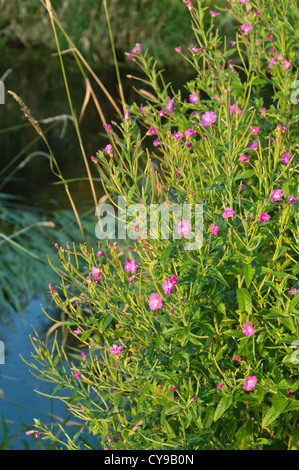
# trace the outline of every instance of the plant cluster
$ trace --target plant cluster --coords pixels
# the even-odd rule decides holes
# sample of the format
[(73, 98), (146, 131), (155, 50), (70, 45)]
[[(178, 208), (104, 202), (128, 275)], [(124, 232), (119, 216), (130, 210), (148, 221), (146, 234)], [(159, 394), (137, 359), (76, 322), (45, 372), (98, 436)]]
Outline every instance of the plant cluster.
[[(62, 441), (68, 449), (89, 448), (116, 449), (298, 449), (298, 361), (293, 348), (298, 342), (299, 265), (297, 132), (298, 128), (298, 109), (293, 84), (299, 74), (295, 52), (298, 41), (298, 8), (293, 0), (262, 1), (236, 0), (229, 2), (228, 9), (209, 10), (202, 2), (183, 1), (192, 18), (195, 39), (187, 49), (177, 45), (176, 52), (194, 67), (197, 76), (176, 93), (138, 42), (127, 55), (143, 75), (137, 78), (148, 90), (141, 92), (147, 102), (128, 106), (122, 122), (106, 124), (107, 146), (92, 157), (110, 202), (117, 212), (118, 196), (125, 198), (126, 204), (148, 214), (153, 204), (170, 209), (173, 204), (203, 207), (203, 242), (200, 248), (188, 250), (186, 246), (194, 221), (194, 211), (178, 223), (169, 210), (170, 234), (166, 239), (144, 224), (136, 210), (126, 222), (133, 227), (137, 237), (124, 243), (101, 242), (96, 246), (80, 245), (56, 246), (62, 271), (60, 286), (51, 286), (52, 297), (64, 314), (64, 323), (78, 340), (78, 347), (68, 354), (55, 340), (49, 350), (37, 334), (32, 338), (35, 375), (56, 384), (57, 398), (64, 401), (71, 412), (82, 424), (82, 430)], [(234, 41), (227, 43), (214, 26), (214, 18), (224, 13), (232, 15), (239, 24)], [(44, 438), (59, 442), (54, 429), (36, 420), (35, 428)], [(238, 53), (240, 61), (234, 65), (230, 61), (230, 56)], [(204, 29), (205, 16), (210, 17), (210, 28)], [(85, 434), (94, 436), (96, 445)]]

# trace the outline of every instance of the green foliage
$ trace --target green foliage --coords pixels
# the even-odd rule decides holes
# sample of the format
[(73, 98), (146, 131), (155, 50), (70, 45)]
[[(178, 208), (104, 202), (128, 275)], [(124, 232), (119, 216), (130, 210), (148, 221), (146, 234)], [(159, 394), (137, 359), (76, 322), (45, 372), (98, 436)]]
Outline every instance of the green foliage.
[[(249, 4), (231, 3), (228, 11), (239, 22), (233, 49), (227, 47), (215, 28), (208, 9), (200, 2), (191, 11), (198, 51), (180, 51), (197, 73), (196, 78), (175, 94), (147, 53), (138, 50), (132, 53), (133, 62), (143, 70), (147, 101), (141, 109), (135, 104), (130, 106), (124, 120), (107, 131), (112, 152), (99, 151), (94, 159), (109, 199), (117, 211), (120, 195), (133, 210), (126, 225), (141, 225), (141, 208), (149, 215), (151, 204), (159, 204), (163, 207), (186, 203), (203, 208), (203, 245), (189, 250), (187, 236), (177, 237), (175, 217), (170, 213), (170, 235), (164, 238), (148, 225), (149, 237), (137, 231), (136, 239), (131, 238), (128, 249), (106, 242), (97, 247), (73, 244), (69, 249), (58, 248), (61, 283), (51, 290), (54, 301), (64, 314), (64, 324), (83, 346), (66, 352), (55, 340), (50, 351), (36, 333), (32, 341), (35, 352), (30, 367), (38, 377), (57, 384), (54, 396), (66, 403), (71, 413), (82, 422), (84, 431), (97, 441), (93, 444), (83, 435), (67, 436), (66, 448), (153, 449), (298, 449), (298, 365), (293, 356), (294, 341), (298, 341), (298, 274), (299, 261), (297, 132), (298, 128), (298, 107), (290, 101), (292, 85), (298, 74), (295, 45), (298, 40), (298, 17), (295, 1), (250, 2), (254, 11), (246, 15)], [(36, 420), (35, 427), (47, 439), (55, 440), (55, 429)], [(216, 113), (213, 125), (203, 125), (202, 116), (207, 112)], [(231, 53), (239, 53), (240, 63), (229, 67), (227, 60)], [(138, 264), (136, 272), (128, 272), (126, 261), (134, 259)], [(261, 97), (270, 84), (272, 92), (266, 104)], [(154, 307), (149, 297), (156, 293), (162, 305)], [(274, 49), (276, 64), (269, 68), (270, 49)], [(164, 283), (172, 277), (176, 280), (167, 294)], [(250, 23), (253, 28), (245, 35), (239, 25)], [(280, 159), (287, 151), (292, 157), (286, 165)], [(199, 101), (194, 105), (188, 97), (196, 91)], [(283, 190), (283, 196), (273, 201), (273, 191)], [(212, 26), (206, 31), (203, 26), (206, 15)], [(216, 234), (211, 230), (211, 223), (220, 228)], [(239, 106), (240, 113), (232, 112), (232, 105)], [(187, 138), (188, 128), (197, 131)], [(266, 220), (261, 217), (263, 212), (271, 216)], [(258, 141), (254, 149), (249, 148), (253, 141)], [(246, 153), (249, 161), (239, 159)]]
[[(149, 48), (161, 64), (169, 66), (176, 65), (174, 49), (177, 45), (189, 45), (188, 41), (193, 40), (189, 17), (185, 13), (185, 5), (179, 0), (169, 0), (162, 2), (158, 0), (115, 0), (109, 3), (109, 12), (114, 40), (119, 59), (122, 63), (124, 51), (128, 50), (136, 42), (141, 42)], [(63, 26), (67, 29), (70, 36), (73, 41), (91, 63), (101, 63), (113, 64), (111, 48), (102, 1), (86, 0), (66, 0), (62, 2), (58, 0), (52, 0), (52, 4)], [(3, 36), (12, 44), (20, 42), (26, 47), (35, 47), (51, 48), (56, 51), (56, 47), (47, 13), (40, 0), (9, 0), (0, 0), (1, 11), (0, 28)], [(226, 32), (231, 31), (232, 17), (223, 18), (219, 26)], [(68, 48), (67, 42), (62, 38), (62, 47)], [(214, 8), (215, 0), (207, 2)], [(221, 5), (221, 1), (217, 0), (216, 4)]]

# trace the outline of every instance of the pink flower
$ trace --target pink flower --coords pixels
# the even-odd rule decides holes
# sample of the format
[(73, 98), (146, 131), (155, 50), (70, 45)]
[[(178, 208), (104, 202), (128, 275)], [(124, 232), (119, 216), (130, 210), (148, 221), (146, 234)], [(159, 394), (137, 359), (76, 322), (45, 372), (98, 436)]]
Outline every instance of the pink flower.
[(34, 432), (34, 438), (37, 439), (40, 437), (40, 433), (36, 432), (35, 434)]
[(104, 256), (104, 251), (99, 251), (95, 254), (99, 257)]
[(252, 151), (257, 150), (258, 146), (258, 141), (254, 141), (249, 145), (249, 149)]
[(213, 222), (210, 226), (211, 231), (213, 235), (217, 235), (218, 232), (220, 228), (221, 227), (214, 225)]
[(211, 9), (210, 12), (210, 13), (212, 17), (216, 17), (216, 16), (220, 15), (220, 13), (212, 11)]
[(291, 204), (295, 203), (296, 202), (296, 198), (294, 196), (290, 196), (289, 194), (288, 199), (288, 203)]
[(224, 213), (222, 214), (223, 218), (227, 218), (232, 217), (235, 213), (232, 208), (228, 206), (227, 208), (226, 206)]
[(253, 126), (251, 129), (251, 133), (254, 134), (260, 133), (259, 132), (259, 127)]
[(199, 97), (197, 93), (195, 92), (193, 92), (193, 93), (189, 95), (189, 101), (193, 104), (197, 104), (198, 100), (199, 102)]
[(203, 119), (199, 122), (204, 126), (208, 126), (213, 124), (214, 123), (215, 123), (217, 117), (215, 113), (213, 112), (207, 112), (205, 113), (204, 113), (201, 119)]
[(170, 295), (174, 286), (177, 282), (177, 280), (176, 276), (172, 275), (170, 279), (166, 279), (163, 284), (162, 288), (163, 288), (165, 294)]
[(178, 141), (182, 139), (184, 137), (183, 133), (179, 132), (174, 132), (173, 136), (171, 137), (174, 139), (178, 140)]
[(248, 0), (240, 0), (240, 3), (245, 4), (247, 1)]
[(285, 60), (284, 61), (283, 69), (286, 70), (291, 66), (291, 61)]
[(136, 274), (136, 272), (138, 268), (138, 264), (134, 259), (132, 260), (126, 260), (125, 262), (125, 266), (124, 268), (126, 272), (132, 272), (132, 274)]
[(110, 131), (112, 129), (111, 125), (107, 124), (103, 124), (103, 128), (104, 126), (105, 130)]
[(192, 401), (196, 401), (197, 399), (197, 397), (195, 395), (192, 399)]
[(251, 30), (254, 28), (248, 23), (244, 24), (242, 24), (241, 26), (241, 30), (245, 33), (243, 34), (247, 36), (250, 30)]
[(100, 273), (101, 275), (101, 270), (102, 270), (101, 266), (98, 267), (96, 266), (92, 267), (91, 270), (92, 276), (97, 277)]
[(234, 357), (235, 362), (236, 361), (240, 361), (241, 360), (241, 356), (237, 355)]
[(259, 216), (261, 222), (265, 222), (269, 220), (271, 219), (269, 218), (271, 218), (269, 214), (265, 212), (262, 212), (260, 216), (260, 218)]
[(266, 36), (269, 41), (272, 41), (273, 37), (272, 39), (272, 33), (271, 32)]
[(199, 52), (199, 48), (197, 48), (192, 45), (189, 47), (190, 51), (191, 51), (195, 53), (198, 53)]
[(257, 380), (255, 376), (249, 376), (245, 379), (243, 387), (245, 390), (250, 391), (256, 386), (257, 382)]
[(256, 331), (250, 322), (248, 322), (242, 325), (243, 326), (242, 331), (246, 336), (252, 336)]
[(110, 158), (113, 158), (113, 149), (111, 144), (107, 144), (105, 148), (104, 147), (103, 152), (107, 152), (109, 154)]
[(260, 115), (260, 117), (264, 117), (265, 114), (267, 110), (266, 107), (262, 107)]
[(147, 135), (153, 135), (157, 134), (157, 133), (154, 127), (152, 125), (148, 131), (147, 130)]
[(177, 47), (175, 47), (175, 51), (179, 53), (181, 52), (181, 47), (179, 46)]
[(261, 14), (261, 10), (256, 10), (256, 15), (260, 15)]
[(220, 382), (216, 387), (217, 390), (220, 390), (221, 389), (223, 384)]
[(184, 221), (179, 222), (177, 228), (177, 230), (180, 236), (182, 237), (190, 232), (192, 227), (191, 226), (190, 222), (188, 221), (182, 220)]
[(74, 375), (76, 380), (78, 380), (79, 379), (81, 374), (79, 372), (75, 372)]
[(116, 346), (118, 345), (114, 344), (110, 347), (109, 351), (110, 349), (111, 354), (115, 354), (113, 355), (118, 356), (123, 350), (125, 346), (123, 345), (122, 345), (118, 347)]
[(83, 359), (87, 358), (86, 357), (86, 354), (84, 352), (80, 352), (82, 353), (80, 354)]
[(150, 310), (154, 310), (162, 308), (162, 301), (163, 299), (156, 293), (151, 293), (149, 297), (149, 304)]
[(189, 127), (186, 131), (185, 129), (185, 133), (187, 138), (192, 137), (192, 135), (196, 134), (196, 131), (190, 128)]
[(175, 387), (172, 387), (171, 391), (173, 392), (177, 390), (177, 386), (173, 386)]
[(231, 104), (233, 105), (230, 105), (230, 115), (231, 115), (235, 112), (236, 112), (238, 116), (239, 115), (241, 114), (241, 110), (238, 105), (237, 108), (235, 104)]
[(174, 108), (174, 99), (173, 99), (169, 100), (169, 101), (166, 106), (166, 110), (168, 111), (167, 115), (169, 116), (170, 112), (172, 112)]
[(280, 155), (281, 163), (284, 164), (288, 164), (292, 158), (291, 154), (289, 152), (285, 152)]
[(161, 142), (160, 141), (159, 139), (155, 139), (153, 142), (153, 144), (155, 147), (159, 146)]
[(140, 43), (136, 43), (134, 47), (133, 47), (131, 51), (133, 54), (138, 53), (140, 53), (142, 50), (142, 45)]
[(275, 202), (281, 200), (283, 198), (284, 194), (281, 189), (276, 189), (278, 190), (273, 190), (270, 200), (273, 202)]
[(73, 334), (78, 334), (82, 333), (82, 330), (78, 327), (77, 329), (73, 331), (75, 333)]
[(297, 289), (295, 287), (291, 287), (291, 289), (287, 292), (290, 294), (296, 294), (297, 293)]
[(244, 154), (243, 153), (240, 157), (240, 160), (243, 162), (245, 162), (249, 160), (247, 156)]

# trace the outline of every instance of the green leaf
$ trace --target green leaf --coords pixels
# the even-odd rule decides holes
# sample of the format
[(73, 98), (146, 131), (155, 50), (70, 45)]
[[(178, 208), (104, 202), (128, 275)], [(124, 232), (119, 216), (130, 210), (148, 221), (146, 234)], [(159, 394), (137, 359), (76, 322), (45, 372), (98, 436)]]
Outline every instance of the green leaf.
[(252, 279), (255, 273), (255, 268), (249, 264), (245, 264), (244, 267), (245, 280), (247, 288), (250, 286)]
[(272, 400), (272, 406), (266, 413), (262, 422), (262, 427), (267, 427), (276, 420), (283, 411), (288, 404), (288, 400), (284, 397), (280, 396), (274, 396)]
[(250, 295), (247, 289), (245, 288), (238, 288), (236, 294), (237, 292), (237, 297), (239, 306), (241, 311), (243, 312), (247, 312), (248, 314), (252, 314), (252, 304)]
[(233, 396), (232, 395), (228, 396), (222, 397), (218, 404), (215, 411), (214, 417), (214, 421), (218, 420), (223, 414), (232, 404), (233, 400)]

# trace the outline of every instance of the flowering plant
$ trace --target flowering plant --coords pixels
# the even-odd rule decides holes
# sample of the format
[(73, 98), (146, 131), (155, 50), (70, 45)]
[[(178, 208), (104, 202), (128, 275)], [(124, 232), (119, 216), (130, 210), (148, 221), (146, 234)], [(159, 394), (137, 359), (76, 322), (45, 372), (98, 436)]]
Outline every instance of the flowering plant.
[[(39, 365), (30, 365), (65, 392), (57, 398), (66, 402), (71, 413), (84, 423), (82, 430), (66, 442), (68, 449), (79, 448), (82, 443), (91, 448), (116, 449), (298, 449), (298, 402), (296, 396), (299, 386), (297, 361), (293, 359), (292, 343), (298, 339), (298, 276), (299, 272), (298, 183), (296, 128), (298, 109), (290, 100), (292, 84), (299, 74), (294, 49), (298, 36), (295, 0), (279, 0), (263, 9), (264, 2), (234, 0), (226, 11), (238, 21), (236, 40), (230, 48), (214, 27), (214, 18), (221, 16), (225, 10), (208, 12), (203, 2), (184, 2), (192, 18), (197, 45), (184, 53), (179, 45), (175, 50), (194, 66), (195, 78), (186, 84), (186, 92), (172, 90), (139, 43), (127, 55), (145, 75), (147, 103), (129, 105), (122, 123), (105, 126), (109, 145), (93, 157), (111, 205), (117, 209), (120, 196), (135, 209), (126, 222), (134, 226), (135, 237), (125, 243), (114, 233), (117, 243), (101, 242), (99, 247), (76, 245), (67, 250), (58, 246), (62, 284), (50, 290), (53, 298), (66, 317), (64, 323), (85, 349), (85, 353), (74, 352), (72, 361), (55, 340), (51, 352), (36, 334), (32, 342)], [(178, 222), (170, 211), (168, 237), (143, 222), (154, 204), (169, 209), (174, 205), (191, 207), (190, 218), (182, 217)], [(187, 245), (195, 220), (196, 206), (202, 209), (202, 244), (189, 249)], [(58, 439), (53, 429), (36, 420), (36, 430), (45, 438)], [(211, 15), (211, 27), (206, 33), (202, 27), (204, 15)], [(83, 432), (94, 436), (95, 445), (86, 436), (77, 442)], [(237, 53), (240, 61), (232, 65), (229, 58)]]

